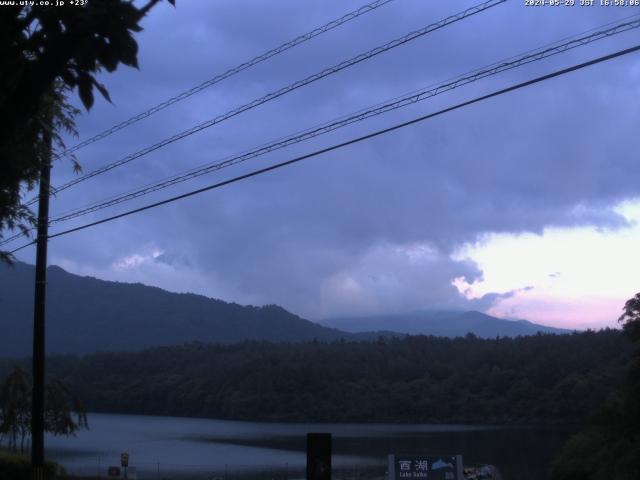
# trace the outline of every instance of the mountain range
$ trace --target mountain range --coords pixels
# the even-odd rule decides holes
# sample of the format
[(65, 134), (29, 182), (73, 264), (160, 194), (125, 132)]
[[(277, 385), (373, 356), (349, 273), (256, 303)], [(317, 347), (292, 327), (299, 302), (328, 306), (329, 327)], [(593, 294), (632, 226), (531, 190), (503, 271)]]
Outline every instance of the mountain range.
[[(518, 322), (503, 320), (477, 312), (423, 312), (415, 314), (326, 320), (323, 325), (306, 320), (276, 305), (244, 306), (190, 293), (175, 293), (146, 285), (108, 281), (72, 274), (55, 265), (48, 268), (47, 309), (47, 352), (86, 354), (99, 351), (135, 350), (157, 346), (180, 345), (191, 342), (214, 343), (234, 343), (249, 339), (276, 342), (333, 341), (343, 339), (347, 341), (368, 341), (383, 336), (414, 334), (430, 334), (444, 336), (462, 336), (469, 332), (485, 337), (527, 335), (541, 331), (559, 333), (565, 332), (524, 321)], [(33, 315), (33, 287), (35, 272), (34, 266), (19, 262), (12, 266), (0, 265), (0, 357), (30, 355)]]
[(546, 333), (562, 334), (571, 333), (571, 331), (537, 324), (524, 320), (507, 320), (498, 318), (476, 311), (450, 311), (435, 310), (431, 311), (421, 311), (391, 315), (336, 318), (324, 320), (320, 323), (326, 326), (349, 332), (387, 330), (413, 335), (419, 334), (449, 337), (465, 336), (468, 332), (482, 338), (494, 338), (498, 336), (506, 336), (511, 337), (529, 335), (533, 335), (539, 332)]

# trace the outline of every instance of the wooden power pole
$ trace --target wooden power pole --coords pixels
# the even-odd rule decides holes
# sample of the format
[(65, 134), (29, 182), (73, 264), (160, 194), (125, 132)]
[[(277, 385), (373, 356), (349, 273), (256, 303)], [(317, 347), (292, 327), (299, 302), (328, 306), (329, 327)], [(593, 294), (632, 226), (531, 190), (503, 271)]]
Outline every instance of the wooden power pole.
[(51, 152), (51, 133), (48, 129), (51, 125), (47, 125), (44, 136), (44, 143), (49, 146), (46, 156), (43, 160), (40, 172), (37, 234), (36, 267), (34, 306), (34, 318), (32, 367), (33, 379), (31, 423), (32, 441), (31, 457), (33, 476), (33, 480), (44, 480), (44, 399), (45, 369), (45, 318), (47, 259), (48, 227), (50, 188)]

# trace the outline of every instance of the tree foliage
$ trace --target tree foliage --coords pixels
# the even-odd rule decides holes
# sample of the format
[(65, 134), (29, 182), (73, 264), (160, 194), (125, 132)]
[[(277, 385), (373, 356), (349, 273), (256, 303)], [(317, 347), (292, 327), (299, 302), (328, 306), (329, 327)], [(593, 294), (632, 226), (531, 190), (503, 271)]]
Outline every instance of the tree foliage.
[(640, 478), (640, 292), (626, 302), (619, 320), (623, 325), (623, 331), (627, 339), (631, 340), (635, 350), (628, 364), (625, 382), (619, 395), (594, 416), (589, 427), (569, 441), (557, 459), (552, 474), (552, 480), (608, 480), (614, 478), (618, 480), (634, 480)]
[(628, 300), (623, 308), (623, 314), (619, 317), (619, 321), (623, 324), (623, 328), (625, 333), (633, 343), (640, 341), (640, 293), (637, 293), (634, 297)]
[[(51, 151), (55, 153), (65, 149), (63, 133), (76, 135), (74, 118), (80, 112), (67, 102), (68, 87), (58, 81), (54, 88), (44, 94), (37, 111), (25, 123), (24, 130), (15, 136), (17, 141), (9, 143), (8, 147), (0, 146), (0, 206), (0, 239), (2, 239), (2, 229), (18, 229), (26, 235), (28, 231), (28, 226), (35, 223), (34, 213), (20, 200), (20, 188), (32, 189), (37, 181), (42, 163), (49, 160)], [(5, 260), (10, 261), (11, 257), (5, 252), (0, 251), (0, 261)], [(74, 156), (70, 157), (76, 171), (81, 170)], [(0, 138), (4, 137), (0, 132)]]
[[(19, 445), (21, 453), (25, 448), (25, 442), (31, 434), (31, 415), (32, 385), (31, 376), (17, 366), (0, 387), (0, 439), (6, 436), (10, 449), (17, 450)], [(45, 385), (45, 400), (44, 423), (45, 431), (53, 434), (66, 436), (73, 435), (81, 428), (88, 428), (86, 413), (82, 404), (65, 383), (59, 380), (55, 380)]]
[(24, 442), (30, 431), (31, 407), (31, 384), (29, 376), (21, 368), (16, 368), (12, 374), (5, 381), (0, 390), (0, 435), (8, 436), (9, 446), (13, 449), (17, 449), (19, 440), (20, 450), (24, 451)]
[[(0, 13), (0, 110), (2, 119), (0, 125), (0, 232), (4, 228), (20, 228), (25, 231), (25, 224), (33, 223), (33, 215), (23, 203), (20, 194), (23, 187), (30, 189), (38, 179), (40, 167), (49, 157), (46, 131), (52, 133), (54, 145), (64, 150), (60, 134), (67, 130), (73, 131), (73, 118), (77, 111), (66, 102), (67, 91), (76, 89), (85, 108), (90, 109), (94, 101), (94, 89), (110, 101), (108, 91), (95, 77), (102, 70), (112, 72), (121, 64), (137, 68), (138, 46), (132, 34), (141, 30), (140, 21), (159, 0), (150, 0), (141, 8), (126, 0), (91, 0), (82, 5), (61, 8), (54, 6), (30, 6), (26, 1), (3, 6)], [(168, 0), (172, 5), (176, 0)]]
[(628, 361), (630, 349), (618, 330), (570, 335), (551, 335), (483, 340), (472, 336), (454, 339), (418, 336), (401, 339), (381, 339), (376, 342), (350, 342), (283, 344), (248, 342), (231, 345), (191, 345), (156, 348), (134, 353), (102, 353), (81, 357), (56, 355), (48, 360), (49, 371), (63, 378), (81, 398), (90, 411), (205, 417), (244, 420), (357, 422), (490, 423), (582, 423), (605, 402), (615, 397), (623, 381), (623, 367)]

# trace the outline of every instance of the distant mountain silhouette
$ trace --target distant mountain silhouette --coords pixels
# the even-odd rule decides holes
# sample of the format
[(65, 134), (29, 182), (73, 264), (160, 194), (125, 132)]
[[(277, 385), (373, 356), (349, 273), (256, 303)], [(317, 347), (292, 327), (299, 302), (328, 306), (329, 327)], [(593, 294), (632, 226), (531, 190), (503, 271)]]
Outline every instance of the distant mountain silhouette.
[[(482, 337), (509, 336), (534, 334), (538, 331), (561, 333), (566, 331), (539, 326), (525, 321), (505, 321), (477, 312), (426, 312), (405, 315), (336, 319), (322, 325), (308, 321), (276, 305), (259, 307), (238, 305), (194, 294), (179, 294), (144, 285), (107, 281), (75, 275), (52, 265), (48, 270), (47, 313), (47, 352), (84, 354), (100, 351), (138, 350), (149, 347), (179, 345), (192, 342), (229, 344), (249, 339), (276, 342), (329, 341), (341, 340), (370, 341), (381, 337), (404, 336), (408, 334), (428, 334), (440, 336), (463, 336), (470, 332)], [(31, 355), (32, 339), (34, 266), (17, 262), (13, 268), (0, 263), (0, 357)]]
[(337, 318), (323, 320), (320, 324), (352, 333), (358, 332), (380, 330), (386, 330), (414, 335), (418, 334), (451, 337), (463, 336), (468, 333), (472, 333), (481, 338), (494, 338), (498, 336), (514, 337), (520, 335), (533, 335), (539, 332), (562, 334), (568, 333), (572, 331), (539, 325), (525, 320), (504, 320), (476, 311), (421, 311), (404, 314)]
[[(276, 305), (259, 307), (238, 305), (193, 294), (179, 294), (144, 285), (107, 281), (71, 274), (56, 266), (50, 266), (48, 270), (47, 313), (47, 352), (52, 353), (84, 353), (141, 349), (146, 347), (176, 345), (196, 341), (204, 343), (233, 343), (248, 339), (279, 342), (324, 341), (377, 338), (377, 334), (354, 335), (318, 325), (297, 316)], [(32, 339), (34, 266), (18, 262), (13, 268), (0, 263), (0, 357), (30, 355)]]

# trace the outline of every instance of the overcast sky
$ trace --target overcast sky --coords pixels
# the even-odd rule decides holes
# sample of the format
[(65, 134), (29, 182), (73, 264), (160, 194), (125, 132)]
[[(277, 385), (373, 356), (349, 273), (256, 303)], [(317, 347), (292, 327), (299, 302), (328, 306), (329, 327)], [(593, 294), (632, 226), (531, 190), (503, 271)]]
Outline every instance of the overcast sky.
[[(585, 327), (614, 326), (625, 300), (639, 291), (640, 148), (640, 54), (633, 54), (438, 117), (298, 164), (191, 198), (51, 241), (49, 261), (75, 273), (108, 279), (154, 285), (174, 291), (189, 291), (240, 303), (277, 304), (314, 321), (333, 316), (404, 312), (430, 308), (471, 309), (558, 326)], [(639, 8), (587, 7), (526, 7), (523, 0), (511, 1), (425, 36), (215, 126), (59, 194), (52, 202), (52, 216), (216, 160), (397, 96), (639, 12)], [(189, 1), (158, 5), (143, 22), (145, 29), (138, 37), (140, 71), (124, 68), (101, 78), (113, 98), (113, 106), (101, 99), (77, 120), (81, 140), (364, 4), (366, 0)], [(131, 127), (79, 151), (77, 157), (87, 172), (376, 46), (465, 9), (478, 2), (442, 0), (397, 0), (214, 86)], [(443, 108), (490, 91), (638, 43), (640, 29), (624, 34), (460, 88), (434, 98), (110, 209), (52, 228), (54, 232), (193, 189)], [(59, 185), (74, 177), (69, 161), (57, 162), (52, 184)], [(17, 258), (34, 263), (34, 249), (26, 249)]]

